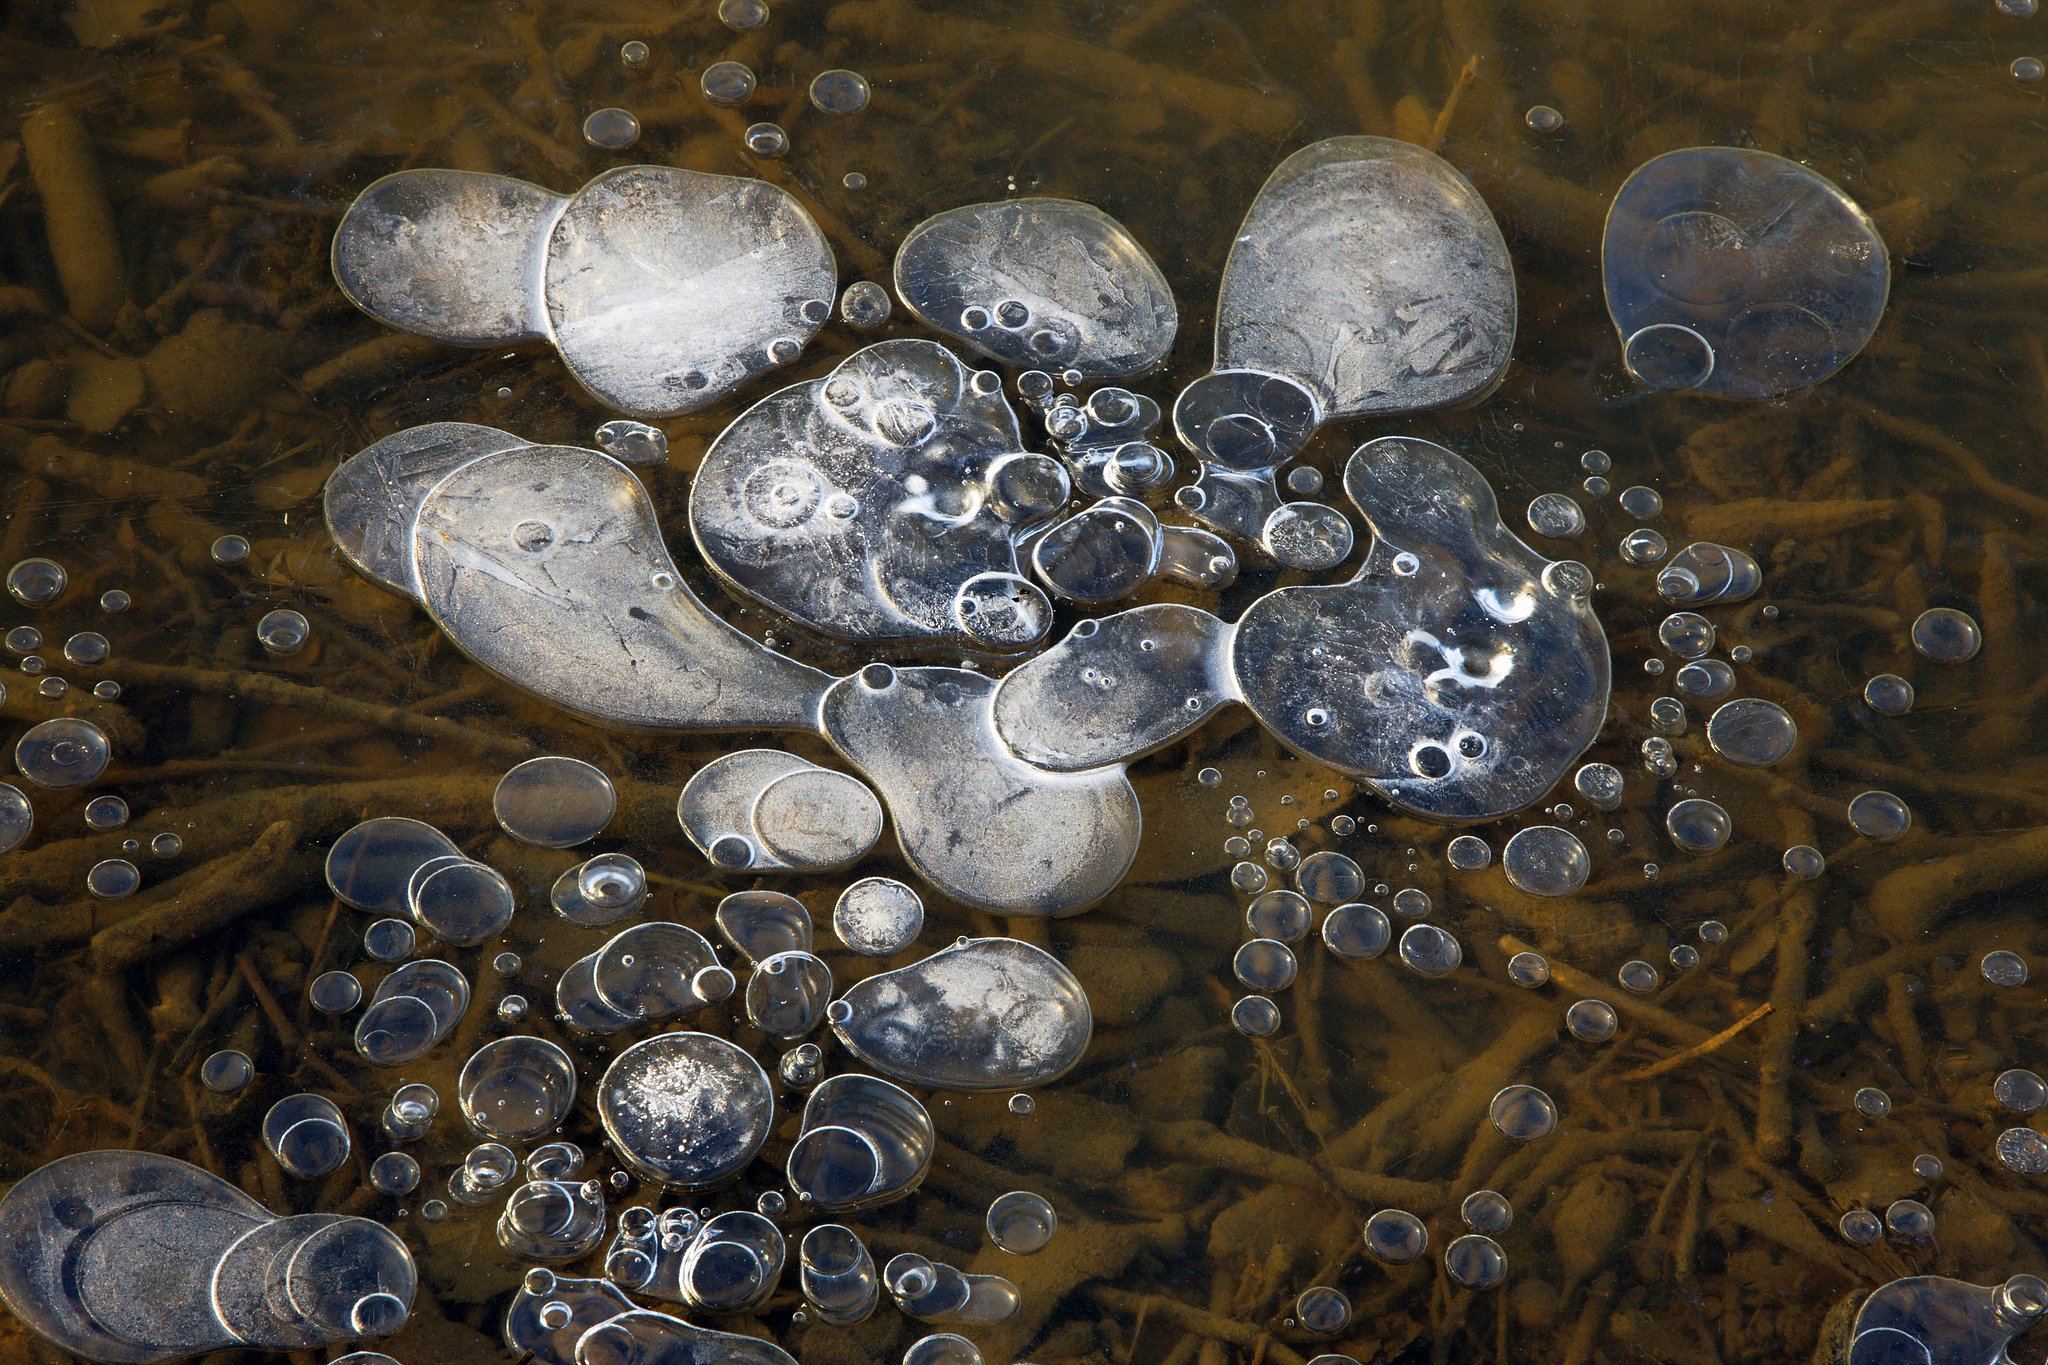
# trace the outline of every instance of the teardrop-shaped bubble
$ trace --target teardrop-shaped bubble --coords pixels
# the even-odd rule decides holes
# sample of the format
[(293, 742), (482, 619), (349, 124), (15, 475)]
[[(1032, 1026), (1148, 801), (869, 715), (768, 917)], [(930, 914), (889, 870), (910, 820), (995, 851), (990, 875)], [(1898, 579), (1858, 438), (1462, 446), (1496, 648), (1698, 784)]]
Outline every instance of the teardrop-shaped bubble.
[(414, 549), (422, 602), (449, 638), (486, 669), (577, 714), (604, 724), (652, 730), (812, 728), (818, 696), (830, 679), (758, 644), (709, 611), (687, 588), (665, 548), (652, 502), (630, 470), (598, 452), (559, 446), (523, 446), (486, 455), (453, 471), (427, 495), (419, 512)]
[(760, 962), (748, 979), (744, 1003), (748, 1022), (755, 1028), (787, 1042), (810, 1034), (823, 1022), (832, 991), (831, 971), (821, 959), (806, 951), (775, 953)]
[(766, 1075), (749, 1054), (722, 1039), (702, 1033), (676, 1032), (649, 1038), (621, 1052), (607, 1068), (596, 1098), (599, 1116), (620, 1158), (644, 1178), (683, 1188), (706, 1188), (732, 1177), (759, 1152), (773, 1120), (773, 1091)]
[(578, 1279), (558, 1276), (544, 1268), (529, 1269), (506, 1313), (502, 1329), (503, 1340), (512, 1353), (557, 1365), (575, 1365), (578, 1340), (593, 1328), (635, 1310), (635, 1305), (607, 1278)]
[(431, 857), (460, 857), (459, 848), (443, 832), (419, 820), (389, 816), (368, 819), (346, 830), (331, 846), (324, 865), (327, 884), (337, 897), (354, 908), (385, 916), (408, 915), (407, 888), (412, 874)]
[(814, 929), (808, 910), (794, 896), (771, 890), (751, 890), (732, 893), (721, 900), (713, 915), (722, 936), (749, 962), (757, 965), (778, 954), (792, 952), (809, 952), (813, 945)]
[(995, 694), (994, 721), (1001, 738), (1026, 762), (1057, 771), (1073, 771), (1130, 760), (1184, 737), (1238, 694), (1229, 654), (1233, 628), (1207, 611), (1176, 604), (1154, 604), (1078, 623), (1062, 642), (1005, 675)]
[(786, 1165), (791, 1186), (809, 1205), (836, 1212), (870, 1207), (908, 1195), (920, 1185), (929, 1170), (936, 1148), (935, 1130), (924, 1106), (908, 1092), (876, 1077), (848, 1073), (829, 1078), (815, 1088), (807, 1099), (798, 1138)]
[(1493, 389), (1505, 371), (1515, 333), (1517, 307), (1512, 263), (1499, 229), (1476, 189), (1447, 162), (1418, 146), (1386, 138), (1351, 136), (1320, 141), (1291, 154), (1266, 180), (1234, 240), (1217, 301), (1216, 366), (1283, 374), (1315, 391), (1324, 420), (1367, 413), (1422, 411), (1472, 401)]
[(1088, 204), (1058, 198), (1023, 198), (958, 207), (923, 221), (902, 240), (893, 269), (897, 293), (923, 323), (1001, 362), (1103, 378), (1138, 374), (1157, 367), (1171, 348), (1179, 320), (1171, 289), (1156, 264), (1122, 224)]
[(924, 924), (925, 908), (915, 889), (893, 878), (869, 877), (850, 884), (836, 899), (831, 923), (836, 937), (849, 950), (864, 956), (885, 957), (896, 955), (915, 941)]
[(831, 743), (875, 785), (887, 805), (901, 849), (910, 865), (941, 891), (967, 904), (1008, 914), (1061, 915), (1085, 908), (1115, 888), (1135, 857), (1142, 820), (1135, 794), (1121, 767), (1102, 767), (1074, 773), (1053, 773), (1020, 760), (1000, 741), (992, 715), (997, 680), (962, 669), (927, 667), (896, 669), (874, 663), (831, 687), (821, 709), (821, 727)]
[(413, 529), (422, 503), (432, 487), (456, 467), (494, 451), (527, 444), (521, 437), (487, 426), (458, 422), (434, 422), (406, 428), (380, 439), (348, 458), (329, 476), (322, 496), (325, 520), (337, 550), (360, 574), (389, 590), (418, 600), (413, 553)]
[(829, 1013), (835, 1034), (854, 1054), (884, 1074), (910, 1084), (969, 1091), (1020, 1088), (1055, 1080), (1078, 1063), (1092, 1032), (1092, 1013), (1079, 981), (1056, 957), (1013, 938), (966, 939), (908, 967), (870, 977), (849, 988)]
[(849, 1227), (827, 1223), (811, 1228), (805, 1235), (799, 1247), (800, 1283), (805, 1299), (821, 1322), (836, 1326), (850, 1326), (866, 1320), (880, 1301), (880, 1275), (866, 1246)]

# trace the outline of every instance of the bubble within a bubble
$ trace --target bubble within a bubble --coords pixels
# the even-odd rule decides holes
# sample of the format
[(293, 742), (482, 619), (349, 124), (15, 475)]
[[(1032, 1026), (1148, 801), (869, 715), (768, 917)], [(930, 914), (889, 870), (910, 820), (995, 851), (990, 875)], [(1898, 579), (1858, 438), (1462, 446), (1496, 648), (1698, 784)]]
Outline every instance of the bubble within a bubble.
[(1576, 537), (1586, 529), (1585, 514), (1576, 501), (1561, 493), (1546, 493), (1540, 495), (1531, 502), (1527, 510), (1527, 518), (1532, 531), (1543, 537), (1557, 539)]
[(1051, 1240), (1057, 1230), (1057, 1219), (1052, 1205), (1040, 1195), (1026, 1191), (1012, 1191), (997, 1198), (988, 1209), (984, 1224), (990, 1241), (1001, 1250), (1018, 1255), (1029, 1255), (1043, 1249)]
[(1980, 964), (1980, 970), (1985, 979), (1995, 986), (2010, 988), (2022, 985), (2028, 980), (2029, 970), (2026, 962), (2019, 954), (2006, 950), (1997, 950), (1986, 954)]
[(1492, 860), (1492, 850), (1483, 838), (1471, 835), (1460, 835), (1451, 840), (1446, 850), (1446, 859), (1451, 867), (1460, 871), (1476, 871), (1488, 867)]
[(621, 150), (633, 146), (640, 137), (641, 127), (638, 119), (631, 111), (616, 107), (605, 107), (592, 112), (586, 119), (583, 126), (584, 139), (593, 146), (604, 150)]
[(1883, 1224), (1876, 1214), (1864, 1209), (1853, 1209), (1844, 1213), (1838, 1223), (1839, 1231), (1844, 1240), (1854, 1245), (1871, 1245), (1882, 1237)]
[(1993, 1095), (2000, 1106), (2012, 1112), (2031, 1113), (2048, 1104), (2048, 1082), (2032, 1071), (2023, 1069), (2010, 1069), (2000, 1074), (1993, 1082)]
[(1230, 878), (1233, 886), (1238, 890), (1247, 894), (1256, 894), (1265, 890), (1268, 883), (1268, 875), (1265, 869), (1250, 861), (1243, 861), (1233, 867)]
[(1248, 1037), (1258, 1038), (1267, 1037), (1277, 1030), (1281, 1021), (1279, 1008), (1271, 999), (1260, 995), (1250, 995), (1241, 998), (1234, 1004), (1231, 1013), (1232, 1024), (1241, 1033)]
[(872, 95), (869, 82), (857, 72), (844, 69), (830, 69), (818, 74), (810, 84), (809, 95), (812, 106), (827, 114), (850, 114), (866, 108)]
[(780, 125), (770, 122), (763, 122), (750, 125), (743, 134), (744, 145), (751, 154), (766, 159), (780, 158), (788, 152), (789, 144), (787, 133)]
[(1428, 1241), (1427, 1229), (1419, 1218), (1403, 1209), (1380, 1209), (1367, 1220), (1364, 1230), (1364, 1241), (1368, 1252), (1381, 1261), (1393, 1264), (1405, 1264), (1416, 1260), (1427, 1251)]
[(1875, 1087), (1866, 1086), (1858, 1089), (1853, 1095), (1853, 1103), (1858, 1112), (1868, 1118), (1879, 1118), (1888, 1115), (1891, 1110), (1891, 1100), (1885, 1092)]
[(231, 1093), (244, 1087), (253, 1079), (255, 1072), (250, 1058), (238, 1050), (224, 1049), (209, 1055), (202, 1064), (200, 1070), (201, 1083), (209, 1090), (218, 1093)]
[(1952, 608), (1938, 607), (1925, 610), (1913, 623), (1910, 636), (1915, 649), (1924, 656), (1938, 662), (1959, 663), (1976, 656), (1982, 644), (1981, 630), (1976, 620), (1964, 612)]
[(1506, 966), (1510, 982), (1526, 989), (1534, 989), (1547, 983), (1551, 977), (1548, 961), (1539, 954), (1532, 951), (1522, 951), (1513, 955)]
[(758, 87), (757, 77), (750, 67), (740, 62), (727, 60), (714, 63), (705, 68), (700, 77), (700, 89), (708, 102), (723, 107), (737, 106), (752, 97)]
[(1664, 536), (1652, 528), (1643, 527), (1633, 530), (1626, 534), (1620, 543), (1619, 553), (1625, 561), (1638, 567), (1645, 567), (1661, 560), (1668, 552), (1668, 544)]
[(1800, 844), (1788, 848), (1783, 855), (1782, 864), (1787, 874), (1800, 879), (1810, 879), (1820, 876), (1825, 869), (1825, 857), (1819, 850), (1809, 845)]
[(1581, 1041), (1595, 1042), (1605, 1041), (1613, 1036), (1618, 1026), (1618, 1015), (1610, 1004), (1596, 999), (1582, 999), (1570, 1006), (1566, 1013), (1566, 1028)]
[(765, 0), (721, 0), (717, 10), (720, 21), (728, 27), (737, 31), (747, 31), (761, 27), (769, 17), (770, 9)]
[(228, 534), (215, 539), (210, 548), (210, 555), (214, 562), (226, 566), (237, 565), (246, 560), (252, 550), (248, 539), (238, 534)]
[(1462, 961), (1462, 948), (1452, 935), (1436, 924), (1423, 923), (1412, 925), (1404, 931), (1399, 941), (1398, 953), (1403, 964), (1420, 975), (1433, 978), (1447, 975), (1456, 969)]
[(1880, 790), (1870, 790), (1859, 794), (1850, 801), (1847, 812), (1850, 824), (1860, 835), (1878, 842), (1890, 842), (1901, 838), (1909, 830), (1912, 818), (1910, 810), (1902, 799), (1892, 793)]
[(1867, 705), (1880, 715), (1891, 716), (1903, 715), (1910, 711), (1915, 699), (1915, 690), (1910, 682), (1895, 674), (1886, 673), (1873, 676), (1866, 684), (1862, 695)]
[(48, 558), (32, 557), (17, 562), (8, 572), (6, 582), (8, 592), (22, 604), (34, 607), (47, 606), (62, 594), (68, 582), (68, 575), (63, 566)]
[(1546, 1136), (1554, 1129), (1557, 1119), (1556, 1105), (1544, 1091), (1525, 1084), (1514, 1084), (1501, 1089), (1489, 1104), (1489, 1117), (1496, 1129), (1509, 1138), (1519, 1141), (1532, 1141)]

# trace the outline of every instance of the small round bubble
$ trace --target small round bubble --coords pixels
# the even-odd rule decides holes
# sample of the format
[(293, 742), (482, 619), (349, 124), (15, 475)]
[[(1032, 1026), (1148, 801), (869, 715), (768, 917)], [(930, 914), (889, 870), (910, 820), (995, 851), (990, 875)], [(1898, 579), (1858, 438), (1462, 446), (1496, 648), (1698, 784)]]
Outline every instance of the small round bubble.
[(1944, 1166), (1940, 1158), (1932, 1154), (1923, 1153), (1915, 1157), (1911, 1165), (1914, 1174), (1922, 1180), (1930, 1181), (1939, 1179), (1943, 1173)]
[(1533, 131), (1541, 133), (1554, 132), (1564, 125), (1564, 117), (1555, 107), (1539, 104), (1529, 108), (1524, 116), (1525, 125)]
[(1569, 895), (1583, 886), (1590, 872), (1590, 858), (1582, 842), (1568, 830), (1553, 825), (1538, 825), (1523, 829), (1509, 839), (1502, 852), (1502, 869), (1509, 883), (1517, 889), (1531, 895), (1554, 897)]
[(1369, 1217), (1364, 1228), (1363, 1238), (1367, 1251), (1377, 1259), (1390, 1264), (1404, 1264), (1414, 1261), (1427, 1252), (1428, 1234), (1423, 1222), (1410, 1212), (1398, 1209), (1381, 1209)]
[(1640, 959), (1634, 959), (1622, 964), (1617, 973), (1617, 981), (1625, 989), (1637, 994), (1646, 994), (1655, 990), (1661, 982), (1661, 975), (1653, 964)]
[(1567, 1030), (1575, 1037), (1586, 1042), (1601, 1042), (1612, 1038), (1618, 1026), (1618, 1013), (1607, 1002), (1595, 999), (1581, 999), (1567, 1009), (1565, 1019)]
[(1858, 1089), (1851, 1099), (1857, 1111), (1866, 1118), (1879, 1118), (1888, 1115), (1892, 1108), (1890, 1098), (1883, 1090), (1867, 1086)]
[(130, 817), (130, 810), (125, 800), (118, 796), (105, 795), (94, 798), (86, 804), (83, 815), (86, 826), (95, 831), (107, 831), (125, 826)]
[(1027, 1191), (1013, 1191), (1000, 1196), (991, 1203), (985, 1218), (985, 1227), (990, 1241), (1001, 1250), (1018, 1255), (1029, 1255), (1041, 1250), (1051, 1241), (1057, 1229), (1057, 1219), (1053, 1207), (1043, 1196)]
[(1531, 530), (1540, 536), (1555, 539), (1576, 537), (1585, 530), (1586, 522), (1584, 512), (1576, 501), (1561, 493), (1546, 493), (1538, 496), (1528, 506), (1527, 517)]
[(1581, 486), (1588, 496), (1597, 499), (1605, 496), (1610, 490), (1611, 485), (1607, 478), (1599, 474), (1593, 474), (1584, 479)]
[(1683, 704), (1678, 698), (1666, 696), (1653, 699), (1648, 710), (1650, 727), (1658, 733), (1669, 736), (1684, 735), (1688, 726), (1688, 718)]
[(840, 312), (843, 320), (857, 329), (868, 330), (879, 328), (887, 322), (893, 309), (891, 299), (886, 289), (874, 281), (863, 280), (850, 283), (840, 298)]
[(1242, 1034), (1248, 1037), (1261, 1038), (1269, 1036), (1277, 1030), (1281, 1021), (1279, 1008), (1271, 999), (1260, 995), (1248, 995), (1237, 1000), (1231, 1010), (1231, 1024)]
[(637, 39), (628, 41), (622, 44), (619, 54), (622, 64), (631, 70), (642, 66), (649, 60), (651, 53), (647, 43)]
[(1985, 954), (1980, 963), (1980, 971), (1984, 978), (1993, 985), (2003, 988), (2011, 988), (2023, 985), (2028, 979), (2029, 971), (2027, 963), (2019, 954), (2006, 950), (1996, 950)]
[(704, 69), (700, 77), (700, 89), (706, 100), (715, 105), (726, 107), (736, 106), (751, 98), (757, 88), (757, 77), (751, 68), (740, 62), (727, 60), (714, 63)]
[(1006, 1107), (1011, 1114), (1021, 1116), (1028, 1116), (1035, 1111), (1036, 1103), (1034, 1097), (1025, 1093), (1018, 1093), (1011, 1096), (1007, 1102)]
[(1253, 991), (1268, 992), (1283, 990), (1292, 984), (1297, 974), (1298, 966), (1294, 953), (1284, 943), (1271, 939), (1254, 939), (1239, 948), (1233, 958), (1233, 973), (1244, 986)]
[(370, 1182), (375, 1189), (389, 1195), (404, 1195), (417, 1188), (421, 1177), (421, 1169), (416, 1159), (404, 1152), (386, 1152), (372, 1162), (369, 1171)]
[(728, 27), (737, 31), (746, 31), (758, 28), (765, 24), (771, 11), (765, 0), (720, 0), (717, 11), (720, 21)]
[(1469, 872), (1484, 869), (1492, 863), (1492, 850), (1483, 838), (1472, 835), (1462, 835), (1452, 838), (1446, 849), (1446, 860), (1454, 870)]
[(1891, 842), (1904, 836), (1910, 828), (1912, 819), (1910, 810), (1902, 799), (1889, 791), (1871, 790), (1859, 794), (1850, 801), (1847, 810), (1849, 822), (1858, 834), (1877, 842)]
[(871, 98), (870, 83), (857, 72), (845, 69), (829, 69), (815, 76), (809, 88), (809, 100), (819, 111), (830, 114), (851, 114), (866, 108)]
[(1995, 1078), (1992, 1088), (1994, 1098), (2001, 1107), (2013, 1112), (2032, 1113), (2048, 1104), (2048, 1082), (2033, 1071), (2022, 1069), (2009, 1069)]
[(1900, 716), (1910, 711), (1915, 701), (1915, 690), (1910, 682), (1895, 674), (1886, 673), (1873, 676), (1865, 685), (1862, 696), (1865, 702), (1876, 713), (1886, 716)]
[(308, 999), (315, 1010), (325, 1014), (342, 1014), (353, 1008), (362, 1000), (363, 990), (360, 980), (351, 973), (334, 969), (315, 978), (308, 990)]
[(293, 609), (278, 609), (265, 614), (257, 624), (257, 637), (265, 651), (273, 656), (288, 656), (299, 652), (308, 642), (311, 632), (310, 624), (304, 615)]
[(1925, 610), (1911, 626), (1911, 638), (1914, 648), (1922, 655), (1937, 662), (1958, 663), (1974, 657), (1982, 646), (1981, 630), (1976, 620), (1964, 612), (1952, 608), (1939, 607)]
[(2018, 1174), (2033, 1175), (2048, 1174), (2048, 1140), (2032, 1128), (2016, 1127), (2001, 1132), (1995, 1142), (1995, 1150), (2000, 1163)]
[(1861, 1208), (1845, 1211), (1838, 1223), (1838, 1229), (1843, 1239), (1853, 1245), (1864, 1246), (1876, 1243), (1883, 1236), (1883, 1223), (1876, 1214)]
[(1505, 1136), (1517, 1141), (1533, 1141), (1547, 1136), (1555, 1127), (1558, 1115), (1554, 1101), (1542, 1090), (1526, 1084), (1513, 1084), (1501, 1089), (1489, 1104), (1489, 1118), (1495, 1128)]
[(89, 667), (105, 662), (110, 653), (110, 644), (106, 637), (96, 632), (80, 632), (69, 637), (63, 647), (63, 657), (75, 666)]
[(1668, 960), (1674, 969), (1682, 971), (1690, 969), (1698, 964), (1700, 957), (1697, 949), (1688, 944), (1681, 943), (1673, 946), (1668, 953)]
[(1506, 1230), (1512, 1222), (1513, 1212), (1511, 1204), (1505, 1196), (1491, 1189), (1481, 1189), (1467, 1196), (1460, 1205), (1460, 1216), (1465, 1225), (1473, 1231), (1485, 1234), (1497, 1234)]
[(621, 150), (633, 146), (640, 137), (641, 127), (638, 119), (631, 111), (616, 107), (606, 107), (593, 111), (583, 123), (583, 136), (590, 145), (605, 150)]
[(1666, 815), (1666, 830), (1675, 845), (1687, 852), (1702, 855), (1714, 852), (1726, 845), (1732, 833), (1732, 821), (1725, 809), (1716, 803), (1705, 799), (1689, 798), (1675, 803)]
[(1293, 1314), (1303, 1330), (1319, 1335), (1333, 1335), (1344, 1330), (1351, 1320), (1352, 1306), (1347, 1296), (1337, 1289), (1329, 1286), (1313, 1286), (1297, 1297)]
[(1321, 936), (1326, 948), (1338, 957), (1349, 960), (1363, 960), (1380, 956), (1391, 940), (1391, 927), (1386, 915), (1373, 905), (1353, 903), (1334, 908), (1322, 923)]
[(1643, 527), (1632, 530), (1625, 535), (1620, 543), (1619, 552), (1622, 559), (1633, 566), (1646, 567), (1663, 559), (1668, 552), (1668, 544), (1663, 536), (1652, 528)]
[(1806, 880), (1820, 876), (1825, 869), (1825, 857), (1819, 850), (1809, 845), (1799, 844), (1789, 848), (1783, 853), (1782, 864), (1787, 874), (1795, 878)]
[(1297, 942), (1306, 936), (1313, 924), (1313, 910), (1308, 900), (1298, 893), (1282, 889), (1273, 889), (1262, 893), (1253, 900), (1246, 912), (1246, 925), (1255, 936), (1287, 943)]
[(1432, 899), (1427, 893), (1418, 888), (1401, 888), (1395, 892), (1391, 902), (1394, 913), (1407, 918), (1419, 919), (1428, 918), (1434, 907)]
[(1538, 953), (1526, 950), (1515, 953), (1507, 963), (1507, 976), (1512, 983), (1526, 989), (1534, 989), (1547, 983), (1551, 977), (1548, 961)]
[(7, 575), (6, 584), (9, 594), (22, 604), (33, 607), (47, 606), (61, 596), (68, 582), (68, 574), (61, 564), (47, 558), (31, 557), (13, 564)]
[(1424, 923), (1409, 926), (1402, 934), (1398, 946), (1398, 955), (1405, 966), (1423, 976), (1433, 978), (1448, 975), (1462, 963), (1462, 949), (1455, 937), (1438, 925)]
[(141, 885), (141, 874), (135, 864), (125, 859), (107, 859), (96, 864), (87, 872), (86, 889), (92, 896), (102, 899), (117, 899), (132, 894)]
[(1663, 498), (1657, 491), (1646, 486), (1636, 485), (1624, 490), (1619, 496), (1618, 503), (1624, 511), (1638, 520), (1648, 520), (1658, 515), (1663, 510)]
[(744, 131), (743, 142), (748, 152), (760, 158), (771, 159), (779, 158), (787, 153), (789, 146), (788, 135), (780, 125), (770, 122), (762, 122), (751, 125)]
[(1689, 659), (1698, 658), (1712, 649), (1715, 639), (1715, 628), (1708, 619), (1697, 613), (1686, 611), (1669, 614), (1658, 626), (1658, 639), (1665, 649), (1681, 658)]
[(1256, 894), (1266, 889), (1269, 879), (1266, 870), (1254, 862), (1244, 861), (1238, 863), (1233, 867), (1230, 877), (1231, 883), (1238, 891), (1248, 894)]
[(232, 1093), (245, 1087), (254, 1077), (254, 1067), (249, 1057), (240, 1051), (229, 1049), (214, 1052), (205, 1059), (200, 1068), (201, 1083), (209, 1090), (218, 1093)]
[(237, 534), (228, 534), (215, 539), (210, 548), (210, 555), (215, 563), (225, 566), (238, 565), (247, 559), (251, 551), (251, 545), (247, 538)]
[(415, 946), (416, 936), (413, 925), (406, 921), (392, 918), (385, 918), (373, 922), (364, 930), (363, 945), (365, 954), (375, 961), (390, 962), (402, 960), (411, 954)]
[(2048, 71), (2048, 67), (2041, 59), (2031, 56), (2022, 56), (2013, 60), (2008, 69), (2013, 77), (2022, 82), (2031, 83), (2040, 81)]
[(1701, 941), (1711, 944), (1716, 944), (1726, 941), (1729, 932), (1726, 925), (1716, 920), (1706, 920), (1699, 925), (1697, 932)]
[(1894, 1235), (1910, 1240), (1923, 1240), (1934, 1232), (1934, 1215), (1929, 1207), (1917, 1200), (1901, 1199), (1888, 1206), (1885, 1216), (1885, 1224)]
[(117, 614), (127, 611), (133, 603), (132, 595), (121, 589), (109, 589), (100, 596), (99, 603), (102, 610), (110, 614)]

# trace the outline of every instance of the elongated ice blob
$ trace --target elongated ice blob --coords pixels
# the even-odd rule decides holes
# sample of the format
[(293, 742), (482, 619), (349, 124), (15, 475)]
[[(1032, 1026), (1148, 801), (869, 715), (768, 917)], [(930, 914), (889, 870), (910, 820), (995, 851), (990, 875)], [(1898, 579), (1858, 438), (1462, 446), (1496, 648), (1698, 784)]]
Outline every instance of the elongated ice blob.
[(387, 589), (419, 600), (412, 550), (419, 508), (434, 485), (455, 468), (494, 451), (527, 444), (523, 439), (491, 427), (459, 422), (438, 422), (403, 429), (377, 441), (344, 461), (329, 477), (322, 496), (325, 519), (337, 549), (356, 571)]

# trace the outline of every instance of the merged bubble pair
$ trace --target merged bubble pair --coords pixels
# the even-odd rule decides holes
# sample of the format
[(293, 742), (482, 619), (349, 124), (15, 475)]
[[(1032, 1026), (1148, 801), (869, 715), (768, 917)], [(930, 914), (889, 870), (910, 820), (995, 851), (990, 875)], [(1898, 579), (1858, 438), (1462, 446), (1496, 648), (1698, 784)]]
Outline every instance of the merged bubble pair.
[(719, 963), (714, 948), (703, 936), (688, 927), (664, 921), (649, 921), (629, 927), (564, 970), (556, 985), (557, 1012), (573, 1027), (595, 1033), (614, 1033), (638, 1024), (680, 1018), (729, 997), (735, 989), (734, 975)]
[(825, 872), (847, 867), (865, 857), (882, 833), (882, 807), (872, 791), (858, 779), (777, 749), (746, 749), (722, 755), (693, 774), (678, 799), (677, 817), (689, 839), (715, 866), (728, 870)]
[(459, 969), (441, 959), (420, 959), (400, 965), (383, 979), (372, 994), (371, 1003), (358, 1018), (354, 1043), (359, 1054), (375, 1066), (400, 1066), (419, 1059), (450, 1033), (466, 1011), (470, 1000), (470, 985)]

